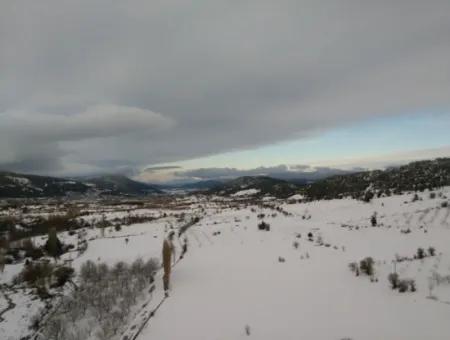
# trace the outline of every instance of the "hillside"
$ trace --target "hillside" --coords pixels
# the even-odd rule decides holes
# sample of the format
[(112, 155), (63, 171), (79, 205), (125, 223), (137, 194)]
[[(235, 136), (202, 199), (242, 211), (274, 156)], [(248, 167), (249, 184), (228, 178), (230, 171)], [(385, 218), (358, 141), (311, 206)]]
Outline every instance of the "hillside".
[(119, 175), (103, 175), (89, 178), (84, 181), (87, 185), (94, 186), (102, 195), (145, 195), (150, 194), (163, 193), (159, 189), (152, 185), (132, 180), (125, 176)]
[(340, 176), (335, 176), (312, 183), (304, 188), (306, 195), (311, 199), (330, 199), (348, 196), (360, 199), (369, 199), (374, 195), (385, 195), (389, 196), (393, 193), (399, 193), (407, 191), (422, 191), (426, 189), (433, 189), (450, 185), (450, 158), (441, 158), (439, 159), (415, 162), (399, 167), (382, 170), (370, 171)]
[(116, 175), (104, 175), (90, 178), (76, 179), (68, 179), (53, 177), (22, 174), (7, 172), (0, 172), (0, 198), (27, 198), (50, 197), (59, 197), (79, 195), (129, 195), (136, 196), (161, 193), (159, 189), (151, 185), (132, 180), (124, 176)]
[(64, 196), (72, 194), (84, 194), (88, 192), (89, 188), (86, 184), (76, 181), (53, 177), (30, 175), (20, 174), (9, 172), (0, 172), (0, 197), (15, 198), (26, 198), (47, 197)]

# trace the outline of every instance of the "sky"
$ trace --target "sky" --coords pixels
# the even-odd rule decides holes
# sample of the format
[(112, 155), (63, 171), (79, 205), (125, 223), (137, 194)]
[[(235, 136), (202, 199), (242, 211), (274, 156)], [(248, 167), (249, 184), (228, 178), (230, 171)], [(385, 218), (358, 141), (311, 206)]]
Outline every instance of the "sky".
[(323, 167), (381, 167), (411, 160), (450, 156), (450, 43), (450, 2), (434, 0), (365, 1), (265, 0), (230, 1), (133, 0), (127, 1), (82, 0), (78, 1), (50, 0), (34, 1), (6, 0), (0, 3), (0, 169), (29, 173), (72, 176), (102, 173), (123, 173), (145, 181), (205, 179), (228, 174), (254, 173)]

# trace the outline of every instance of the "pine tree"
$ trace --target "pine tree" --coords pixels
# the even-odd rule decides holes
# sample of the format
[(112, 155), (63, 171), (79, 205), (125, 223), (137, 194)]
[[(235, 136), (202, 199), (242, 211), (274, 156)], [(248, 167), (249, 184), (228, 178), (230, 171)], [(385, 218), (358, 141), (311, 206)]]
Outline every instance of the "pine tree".
[(58, 257), (63, 253), (63, 247), (61, 242), (58, 238), (57, 236), (56, 229), (52, 227), (49, 231), (48, 235), (48, 239), (45, 245), (45, 248), (48, 254), (56, 259)]

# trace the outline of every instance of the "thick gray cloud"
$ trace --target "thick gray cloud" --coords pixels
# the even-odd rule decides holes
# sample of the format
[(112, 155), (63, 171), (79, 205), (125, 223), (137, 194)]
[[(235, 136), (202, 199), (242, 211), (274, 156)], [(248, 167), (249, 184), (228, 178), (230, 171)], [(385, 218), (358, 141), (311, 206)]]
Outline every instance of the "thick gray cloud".
[(180, 160), (231, 150), (253, 147), (308, 135), (341, 124), (370, 117), (450, 108), (450, 40), (449, 1), (285, 1), (260, 0), (216, 2), (156, 1), (8, 1), (0, 3), (0, 167), (26, 171), (64, 173), (107, 171)]

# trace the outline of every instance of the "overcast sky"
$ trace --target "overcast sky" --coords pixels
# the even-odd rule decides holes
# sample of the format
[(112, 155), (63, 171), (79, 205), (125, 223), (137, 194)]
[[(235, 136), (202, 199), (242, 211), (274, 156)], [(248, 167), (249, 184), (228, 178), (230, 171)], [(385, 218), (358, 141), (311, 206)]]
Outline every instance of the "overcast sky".
[[(148, 0), (136, 1), (46, 1), (3, 0), (0, 4), (0, 168), (24, 172), (68, 175), (118, 171), (139, 174), (141, 170), (153, 166), (179, 164), (190, 169), (205, 167), (228, 167), (247, 168), (280, 164), (342, 163), (343, 159), (375, 157), (416, 151), (422, 157), (441, 155), (450, 143), (447, 131), (450, 126), (450, 1), (399, 0), (395, 1), (286, 1), (278, 0), (192, 1)], [(413, 122), (415, 140), (407, 122)]]

